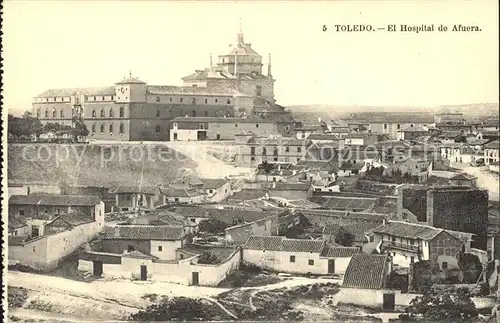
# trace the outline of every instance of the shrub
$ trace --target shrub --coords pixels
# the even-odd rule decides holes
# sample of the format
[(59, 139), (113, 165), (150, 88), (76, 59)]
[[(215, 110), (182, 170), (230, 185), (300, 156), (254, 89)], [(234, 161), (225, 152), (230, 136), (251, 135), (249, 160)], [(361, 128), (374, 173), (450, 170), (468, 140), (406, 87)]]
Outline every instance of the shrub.
[(28, 290), (22, 287), (10, 287), (9, 285), (8, 290), (8, 297), (7, 295), (8, 302), (8, 306), (14, 308), (18, 307), (22, 307), (26, 301), (28, 297)]
[(205, 251), (198, 257), (198, 264), (215, 264), (219, 263), (219, 260), (217, 256), (209, 252)]

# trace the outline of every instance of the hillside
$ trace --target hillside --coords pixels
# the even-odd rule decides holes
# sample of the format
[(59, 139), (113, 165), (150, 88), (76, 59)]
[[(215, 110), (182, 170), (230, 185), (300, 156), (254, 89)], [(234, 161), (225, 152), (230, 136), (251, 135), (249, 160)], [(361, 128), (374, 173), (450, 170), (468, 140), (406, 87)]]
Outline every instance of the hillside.
[(169, 182), (178, 175), (178, 171), (184, 168), (195, 168), (196, 164), (190, 159), (163, 145), (158, 144), (142, 145), (121, 145), (117, 144), (101, 145), (93, 144), (81, 145), (13, 144), (8, 144), (8, 180), (31, 181), (39, 181), (53, 184), (64, 182), (77, 185), (113, 186), (120, 185), (139, 185), (142, 176), (142, 185), (151, 185)]

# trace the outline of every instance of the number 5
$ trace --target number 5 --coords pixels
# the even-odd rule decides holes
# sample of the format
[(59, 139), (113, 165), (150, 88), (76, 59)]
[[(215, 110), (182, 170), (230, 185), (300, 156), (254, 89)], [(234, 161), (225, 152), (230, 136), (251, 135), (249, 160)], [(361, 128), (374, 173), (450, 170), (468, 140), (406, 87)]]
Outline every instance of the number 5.
[(325, 25), (323, 25), (323, 30), (324, 32), (327, 31), (327, 26)]

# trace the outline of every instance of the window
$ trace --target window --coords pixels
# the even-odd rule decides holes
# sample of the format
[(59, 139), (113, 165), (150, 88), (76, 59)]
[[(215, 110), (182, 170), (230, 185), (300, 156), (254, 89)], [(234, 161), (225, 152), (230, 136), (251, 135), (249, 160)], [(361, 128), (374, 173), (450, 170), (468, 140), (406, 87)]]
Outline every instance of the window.
[(158, 124), (156, 127), (156, 133), (160, 133), (161, 129), (160, 131), (160, 127)]
[(177, 129), (178, 125), (179, 124), (175, 123), (173, 125), (174, 129)]
[(169, 98), (169, 102), (172, 102), (172, 98)]
[(192, 98), (192, 104), (196, 104), (196, 98)]
[(60, 117), (61, 119), (64, 118), (64, 112), (62, 109), (60, 112)]
[(101, 109), (100, 116), (101, 118), (105, 118), (105, 113), (104, 109)]
[(396, 241), (396, 237), (394, 236), (392, 236), (391, 239), (394, 243)]
[(256, 94), (257, 96), (261, 96), (262, 91), (262, 87), (259, 85), (257, 85), (256, 88)]
[(238, 127), (238, 124), (235, 124), (235, 127)]
[(275, 156), (274, 161), (278, 161), (278, 157), (276, 157)]
[(410, 259), (410, 263), (414, 263), (414, 256), (411, 256)]
[(126, 201), (130, 201), (131, 199), (130, 195), (125, 195), (125, 199)]
[(231, 100), (229, 98), (227, 101), (227, 104), (231, 104)]
[(208, 111), (205, 111), (204, 113), (205, 117), (208, 117)]
[(192, 117), (196, 117), (196, 110), (192, 110)]
[(213, 189), (210, 189), (209, 192), (210, 194), (213, 193)]
[(195, 218), (191, 218), (190, 221), (194, 223), (196, 222), (196, 219)]
[(255, 155), (255, 147), (251, 147), (250, 149), (250, 153), (251, 155)]
[(310, 259), (308, 261), (309, 266), (314, 266), (314, 260)]
[(48, 119), (48, 110), (45, 110), (45, 118)]
[(397, 129), (400, 129), (401, 128), (400, 124), (397, 124)]
[(111, 123), (109, 126), (109, 133), (112, 134), (113, 132), (113, 126)]
[(119, 130), (119, 132), (123, 134), (124, 132), (124, 124), (122, 123), (120, 123)]
[(290, 256), (290, 261), (291, 263), (295, 263), (295, 256), (293, 255)]
[(162, 246), (158, 246), (158, 251), (161, 252), (162, 250)]
[(180, 98), (180, 102), (182, 103), (183, 102), (183, 98)]
[(274, 147), (273, 151), (273, 155), (276, 156), (278, 155), (278, 147)]
[(92, 127), (92, 133), (95, 133), (95, 124), (93, 124)]
[(285, 152), (289, 152), (289, 147), (285, 147)]
[(120, 106), (120, 111), (119, 112), (120, 118), (123, 118), (124, 116), (124, 107), (122, 106)]
[(266, 149), (264, 146), (262, 149), (262, 155), (266, 155), (267, 153)]
[(156, 102), (160, 102), (160, 98), (158, 95), (156, 98)]
[(256, 124), (256, 128), (260, 127), (259, 126), (259, 124)]
[(178, 134), (176, 133), (173, 134), (173, 139), (176, 140), (178, 139)]
[(35, 251), (36, 253), (36, 249), (34, 245), (32, 249), (34, 253)]
[(218, 103), (218, 99), (216, 97), (215, 102), (216, 103)]
[(156, 117), (160, 117), (160, 108), (157, 108), (156, 115)]
[(255, 157), (251, 157), (251, 161), (255, 161)]
[(384, 129), (387, 129), (387, 124), (384, 124)]
[(93, 100), (94, 101), (96, 101), (96, 97), (94, 95)]
[(445, 270), (448, 268), (448, 263), (446, 262), (442, 262), (442, 269)]
[(410, 127), (413, 127), (415, 125), (411, 124)]
[(132, 245), (128, 245), (128, 249), (127, 247), (128, 252), (134, 251), (134, 247)]
[(25, 214), (25, 213), (23, 209), (19, 209), (19, 215), (24, 216)]
[(297, 147), (297, 152), (300, 153), (301, 151), (301, 147)]
[(55, 118), (56, 118), (56, 114), (57, 115), (55, 108), (52, 113), (52, 117)]
[(184, 255), (182, 253), (180, 256), (181, 261), (183, 258), (184, 260)]
[(206, 105), (208, 103), (208, 99), (206, 99), (204, 101)]
[(199, 129), (204, 130), (204, 124), (202, 123), (199, 124)]
[(104, 132), (104, 127), (105, 129), (104, 124), (102, 124), (100, 128), (100, 131), (102, 135)]
[(105, 99), (105, 97), (103, 95), (102, 98), (103, 102)]

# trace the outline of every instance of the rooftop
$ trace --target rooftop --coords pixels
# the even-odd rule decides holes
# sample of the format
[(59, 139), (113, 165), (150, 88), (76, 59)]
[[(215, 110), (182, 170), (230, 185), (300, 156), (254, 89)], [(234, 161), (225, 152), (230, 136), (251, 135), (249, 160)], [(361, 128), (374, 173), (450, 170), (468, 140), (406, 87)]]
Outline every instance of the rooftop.
[(177, 206), (169, 208), (170, 211), (184, 216), (190, 218), (205, 218), (209, 219), (211, 218), (216, 219), (231, 225), (242, 222), (244, 223), (248, 222), (252, 222), (278, 214), (278, 212), (260, 211), (254, 211), (234, 208), (226, 208), (222, 209), (218, 208), (201, 207), (195, 206)]
[(45, 205), (49, 206), (53, 205), (62, 206), (93, 206), (98, 204), (102, 201), (100, 198), (95, 196), (73, 195), (40, 194), (31, 194), (29, 195), (12, 195), (9, 200), (9, 205)]
[(177, 240), (181, 240), (184, 236), (184, 230), (182, 226), (162, 226), (140, 225), (119, 225), (115, 226), (106, 226), (100, 235), (102, 239), (107, 240)]
[(245, 118), (233, 117), (177, 117), (169, 121), (175, 123), (211, 123), (209, 122), (218, 123), (274, 123), (273, 119), (267, 119), (252, 117)]
[(375, 233), (407, 238), (412, 239), (432, 240), (434, 238), (439, 234), (447, 230), (436, 228), (431, 226), (413, 223), (398, 221), (388, 221), (385, 225), (381, 225), (371, 230)]
[(267, 190), (253, 189), (244, 189), (242, 190), (234, 193), (230, 198), (232, 200), (248, 200), (259, 199), (266, 196)]
[(313, 201), (314, 201), (320, 204), (324, 207), (329, 209), (342, 210), (357, 210), (362, 211), (370, 209), (376, 204), (377, 198), (351, 197), (329, 196), (321, 196), (319, 197), (313, 197)]
[(381, 255), (357, 253), (358, 254), (354, 254), (346, 270), (343, 281), (342, 287), (347, 288), (374, 289), (380, 289), (384, 287), (384, 275), (388, 274), (385, 269), (388, 259), (388, 255)]

